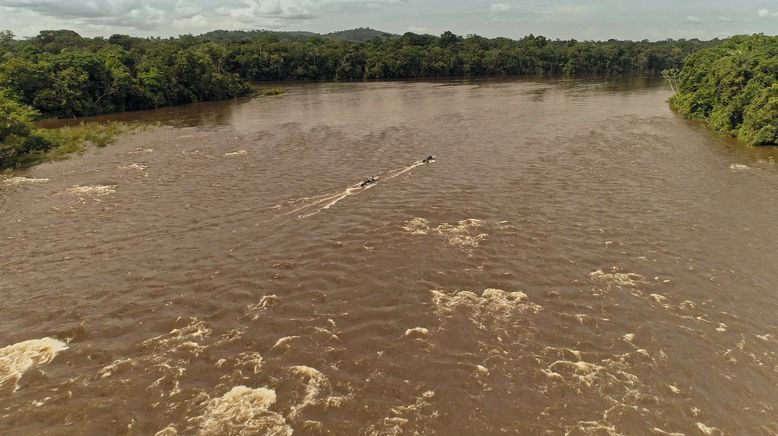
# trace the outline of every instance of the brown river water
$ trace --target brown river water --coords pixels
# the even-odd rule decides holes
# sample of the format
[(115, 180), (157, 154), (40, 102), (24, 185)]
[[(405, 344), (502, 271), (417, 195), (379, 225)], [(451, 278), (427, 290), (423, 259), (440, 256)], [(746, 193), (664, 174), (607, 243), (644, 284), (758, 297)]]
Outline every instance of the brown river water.
[[(666, 106), (669, 91), (660, 83), (631, 80), (506, 80), (502, 81), (309, 84), (290, 86), (288, 94), (125, 114), (113, 118), (158, 121), (161, 126), (121, 137), (117, 143), (61, 162), (43, 164), (0, 181), (0, 435), (301, 435), (490, 434), (613, 435), (777, 435), (778, 423), (778, 150), (748, 148), (677, 116)], [(372, 175), (378, 181), (362, 189), (359, 182)], [(435, 162), (419, 162), (431, 153)]]

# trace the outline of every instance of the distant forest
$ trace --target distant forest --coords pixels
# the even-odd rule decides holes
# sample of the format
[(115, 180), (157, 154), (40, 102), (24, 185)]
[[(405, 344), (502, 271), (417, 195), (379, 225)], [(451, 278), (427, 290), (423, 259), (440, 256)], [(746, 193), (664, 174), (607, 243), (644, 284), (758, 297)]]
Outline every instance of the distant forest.
[(459, 36), (447, 31), (439, 36), (414, 34), (394, 35), (370, 29), (363, 28), (323, 35), (305, 32), (235, 31), (216, 31), (197, 36), (186, 35), (175, 38), (141, 38), (123, 35), (87, 39), (70, 30), (43, 31), (34, 37), (19, 41), (10, 31), (0, 32), (0, 89), (2, 95), (49, 117), (73, 117), (229, 98), (251, 92), (248, 82), (298, 80), (361, 80), (407, 78), (505, 75), (600, 75), (629, 73), (652, 75), (673, 67), (680, 67), (685, 57), (703, 48), (718, 45), (721, 41), (678, 40), (632, 42), (612, 40), (601, 42), (560, 41), (532, 35), (516, 40), (505, 38), (485, 38), (477, 35)]

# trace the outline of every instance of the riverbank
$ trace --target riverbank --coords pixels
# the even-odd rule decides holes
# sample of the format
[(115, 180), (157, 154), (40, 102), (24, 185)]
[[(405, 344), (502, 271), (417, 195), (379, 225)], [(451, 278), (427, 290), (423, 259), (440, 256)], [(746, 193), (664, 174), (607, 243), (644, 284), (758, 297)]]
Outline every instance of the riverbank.
[[(67, 126), (50, 129), (38, 128), (33, 128), (26, 139), (22, 142), (23, 146), (15, 150), (8, 150), (6, 155), (0, 159), (0, 171), (6, 175), (10, 175), (16, 170), (32, 166), (44, 162), (68, 159), (72, 154), (83, 153), (89, 146), (104, 147), (112, 143), (122, 134), (147, 127), (140, 124), (133, 124), (118, 122), (110, 122), (108, 123), (85, 123), (75, 126)], [(24, 145), (33, 141), (34, 147)]]
[(713, 130), (735, 137), (749, 145), (778, 145), (778, 36), (761, 35), (737, 36), (719, 46), (702, 50), (687, 57), (678, 76), (672, 79), (677, 87), (677, 93), (670, 100), (671, 107), (686, 118), (704, 121)]
[(78, 117), (207, 101), (224, 100), (251, 92), (248, 83), (291, 80), (359, 80), (440, 77), (562, 74), (572, 76), (592, 74), (658, 74), (666, 68), (679, 67), (685, 55), (720, 42), (695, 40), (635, 41), (560, 41), (532, 35), (516, 40), (469, 35), (465, 37), (446, 32), (438, 36), (408, 33), (394, 38), (377, 38), (364, 43), (331, 39), (286, 40), (256, 33), (228, 32), (164, 39), (114, 35), (109, 38), (86, 38), (70, 30), (41, 31), (38, 36), (23, 40), (6, 39), (0, 45), (0, 87), (22, 103), (31, 106), (47, 117)]

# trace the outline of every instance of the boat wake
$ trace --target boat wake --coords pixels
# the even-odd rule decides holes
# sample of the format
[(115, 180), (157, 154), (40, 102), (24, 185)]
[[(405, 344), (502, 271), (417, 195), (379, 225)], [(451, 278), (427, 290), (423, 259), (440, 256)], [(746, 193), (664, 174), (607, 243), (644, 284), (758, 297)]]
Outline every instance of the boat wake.
[(288, 215), (297, 214), (298, 219), (306, 218), (317, 214), (322, 211), (330, 208), (345, 198), (355, 195), (372, 188), (378, 184), (390, 181), (418, 167), (434, 161), (435, 160), (419, 160), (408, 166), (386, 171), (371, 179), (353, 184), (338, 192), (322, 194), (314, 196), (301, 198), (287, 201), (283, 204), (279, 204), (273, 207), (274, 209), (292, 208), (283, 215)]

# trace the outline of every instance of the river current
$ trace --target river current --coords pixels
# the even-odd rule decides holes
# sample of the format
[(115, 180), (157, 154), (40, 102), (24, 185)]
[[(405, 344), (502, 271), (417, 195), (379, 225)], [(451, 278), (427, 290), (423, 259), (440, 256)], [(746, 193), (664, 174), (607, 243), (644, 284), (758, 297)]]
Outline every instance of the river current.
[(659, 82), (620, 80), (501, 80), (446, 82), (326, 83), (289, 86), (289, 94), (124, 114), (112, 118), (159, 122), (158, 126), (122, 136), (117, 143), (64, 161), (39, 165), (0, 181), (0, 434), (246, 435), (543, 434), (596, 435), (777, 435), (778, 423), (778, 150), (749, 148), (677, 116), (666, 106), (669, 90)]

